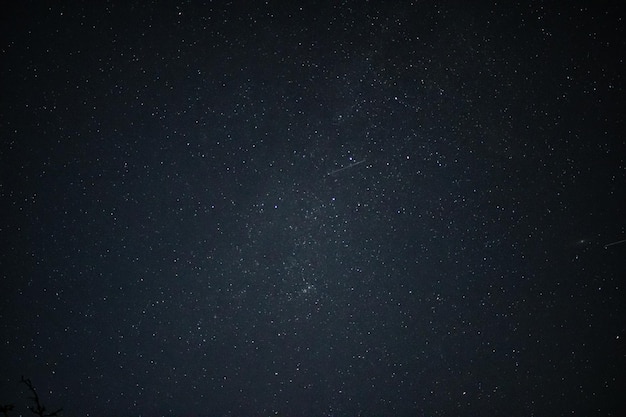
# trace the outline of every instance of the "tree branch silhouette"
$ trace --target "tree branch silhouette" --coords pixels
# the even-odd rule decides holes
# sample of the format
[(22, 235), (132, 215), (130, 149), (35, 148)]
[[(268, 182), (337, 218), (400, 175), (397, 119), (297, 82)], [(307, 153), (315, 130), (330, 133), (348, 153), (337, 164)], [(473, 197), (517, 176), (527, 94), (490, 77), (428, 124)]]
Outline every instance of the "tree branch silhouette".
[(46, 408), (41, 402), (37, 393), (31, 381), (23, 376), (21, 378), (21, 382), (25, 384), (33, 395), (29, 399), (35, 404), (30, 406), (29, 407), (30, 411), (37, 415), (41, 417), (55, 417), (60, 415), (62, 408), (52, 412), (47, 413)]

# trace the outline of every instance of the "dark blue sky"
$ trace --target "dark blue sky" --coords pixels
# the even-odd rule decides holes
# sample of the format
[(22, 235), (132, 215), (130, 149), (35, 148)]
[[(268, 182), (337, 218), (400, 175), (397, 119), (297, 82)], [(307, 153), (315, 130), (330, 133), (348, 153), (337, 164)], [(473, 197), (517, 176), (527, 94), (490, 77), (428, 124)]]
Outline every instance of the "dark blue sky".
[(626, 239), (626, 162), (624, 72), (624, 12), (618, 8), (532, 4), (388, 2), (160, 2), (106, 2), (67, 6), (31, 0), (4, 10), (0, 26), (0, 197), (1, 205), (0, 404), (16, 403), (15, 415), (25, 411), (26, 387), (19, 384), (21, 374), (31, 379), (48, 408), (61, 407), (71, 416), (298, 416), (619, 415), (626, 370), (624, 289), (626, 244), (604, 245)]

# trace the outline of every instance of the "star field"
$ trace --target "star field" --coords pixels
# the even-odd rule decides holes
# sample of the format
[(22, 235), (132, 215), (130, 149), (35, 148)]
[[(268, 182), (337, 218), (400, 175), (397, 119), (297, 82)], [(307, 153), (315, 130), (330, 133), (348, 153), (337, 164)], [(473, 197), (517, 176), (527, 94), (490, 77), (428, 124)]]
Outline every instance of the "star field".
[(493, 3), (355, 2), (115, 2), (63, 5), (32, 1), (11, 6), (1, 18), (0, 111), (1, 290), (0, 404), (16, 404), (12, 416), (26, 411), (28, 393), (19, 376), (30, 378), (48, 408), (63, 407), (65, 415), (289, 416), (619, 415), (626, 372), (624, 312), (626, 161), (624, 130), (624, 11), (616, 6)]

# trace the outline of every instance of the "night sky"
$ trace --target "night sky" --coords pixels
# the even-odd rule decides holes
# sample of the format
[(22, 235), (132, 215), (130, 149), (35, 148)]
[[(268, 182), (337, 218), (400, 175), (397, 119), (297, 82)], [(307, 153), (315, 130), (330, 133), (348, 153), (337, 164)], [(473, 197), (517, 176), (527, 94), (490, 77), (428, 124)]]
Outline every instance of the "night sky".
[(66, 416), (501, 416), (622, 415), (626, 377), (626, 234), (625, 12), (618, 7), (499, 3), (431, 2), (152, 2), (146, 1), (60, 2), (22, 1), (3, 9), (0, 20), (0, 297), (0, 404), (16, 403), (12, 416), (25, 415), (28, 392), (20, 377), (30, 378), (48, 409), (63, 407)]

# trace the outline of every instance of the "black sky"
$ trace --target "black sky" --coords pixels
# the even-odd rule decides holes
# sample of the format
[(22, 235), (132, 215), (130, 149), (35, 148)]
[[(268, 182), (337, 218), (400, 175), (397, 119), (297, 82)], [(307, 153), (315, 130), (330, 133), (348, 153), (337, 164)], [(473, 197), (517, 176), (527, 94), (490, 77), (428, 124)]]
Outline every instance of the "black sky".
[(626, 371), (625, 244), (605, 245), (626, 239), (625, 34), (622, 8), (516, 3), (418, 2), (109, 2), (71, 3), (25, 1), (4, 10), (1, 17), (0, 82), (0, 273), (0, 404), (13, 402), (22, 413), (27, 394), (19, 376), (30, 377), (48, 407), (64, 407), (67, 416), (320, 416), (621, 415)]

